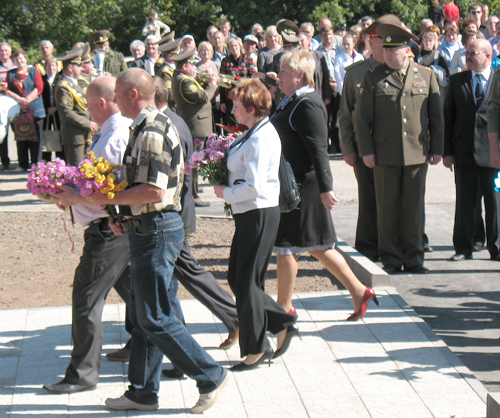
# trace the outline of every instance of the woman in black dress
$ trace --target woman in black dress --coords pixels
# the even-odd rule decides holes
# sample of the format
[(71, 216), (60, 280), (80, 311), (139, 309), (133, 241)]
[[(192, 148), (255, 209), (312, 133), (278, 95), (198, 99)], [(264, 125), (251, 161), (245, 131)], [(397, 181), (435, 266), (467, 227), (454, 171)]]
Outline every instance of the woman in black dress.
[(293, 290), (298, 270), (296, 255), (307, 252), (321, 262), (345, 287), (353, 298), (354, 312), (347, 320), (357, 320), (364, 316), (370, 300), (378, 302), (372, 289), (363, 285), (355, 276), (340, 253), (335, 248), (336, 236), (330, 212), (338, 201), (332, 187), (332, 179), (327, 148), (328, 143), (327, 118), (326, 108), (314, 88), (314, 78), (315, 62), (310, 52), (303, 50), (283, 54), (279, 76), (279, 87), (286, 95), (279, 105), (271, 121), (279, 133), (282, 144), (283, 154), (290, 163), (297, 181), (301, 186), (301, 202), (298, 208), (288, 213), (282, 213), (275, 248), (277, 259), (278, 285), (278, 302), (287, 312), (296, 313), (292, 303)]

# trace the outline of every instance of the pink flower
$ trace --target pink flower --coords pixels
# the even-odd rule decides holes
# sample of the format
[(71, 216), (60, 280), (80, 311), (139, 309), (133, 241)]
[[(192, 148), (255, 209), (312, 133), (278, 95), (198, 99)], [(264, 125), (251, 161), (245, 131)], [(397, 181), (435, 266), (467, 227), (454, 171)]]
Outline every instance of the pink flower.
[(184, 174), (186, 175), (190, 175), (192, 170), (191, 166), (189, 165), (185, 165), (184, 168)]
[(202, 143), (202, 141), (198, 138), (197, 137), (194, 141), (195, 148), (196, 147), (197, 147), (201, 145)]

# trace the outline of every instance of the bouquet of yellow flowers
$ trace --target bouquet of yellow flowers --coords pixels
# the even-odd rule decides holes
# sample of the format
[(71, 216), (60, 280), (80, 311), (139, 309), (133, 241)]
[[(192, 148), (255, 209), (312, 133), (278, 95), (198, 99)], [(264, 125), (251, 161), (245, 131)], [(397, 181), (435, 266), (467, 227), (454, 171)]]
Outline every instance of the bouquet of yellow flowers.
[[(74, 184), (80, 188), (81, 193), (85, 196), (90, 196), (95, 190), (103, 194), (107, 194), (108, 199), (113, 200), (116, 193), (125, 190), (128, 185), (127, 181), (119, 181), (121, 166), (112, 164), (102, 157), (96, 158), (93, 152), (89, 151), (86, 159), (79, 164), (77, 173), (73, 178)], [(114, 205), (111, 204), (104, 207), (113, 220), (117, 220), (117, 213)]]

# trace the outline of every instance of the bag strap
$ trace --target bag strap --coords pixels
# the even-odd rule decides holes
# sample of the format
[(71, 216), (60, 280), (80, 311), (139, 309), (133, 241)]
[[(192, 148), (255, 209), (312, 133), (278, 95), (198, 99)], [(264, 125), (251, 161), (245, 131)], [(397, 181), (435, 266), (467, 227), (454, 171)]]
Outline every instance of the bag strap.
[(250, 138), (252, 134), (253, 134), (262, 127), (269, 123), (269, 118), (267, 121), (261, 124), (260, 122), (253, 126), (245, 135), (243, 139), (236, 143), (234, 142), (230, 145), (230, 149), (232, 149), (238, 146), (239, 147), (240, 146)]

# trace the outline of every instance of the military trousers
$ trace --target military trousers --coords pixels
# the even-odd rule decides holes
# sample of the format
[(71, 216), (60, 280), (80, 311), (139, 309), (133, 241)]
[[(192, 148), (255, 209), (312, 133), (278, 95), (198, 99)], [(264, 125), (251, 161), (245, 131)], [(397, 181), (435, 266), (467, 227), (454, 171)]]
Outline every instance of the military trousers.
[(410, 268), (417, 265), (423, 265), (424, 259), (422, 225), (422, 209), (423, 205), (426, 175), (426, 163), (417, 165), (403, 166), (396, 166), (376, 165), (374, 169), (375, 188), (376, 192), (379, 242), (379, 252), (381, 260), (384, 266), (391, 264), (398, 267)]

